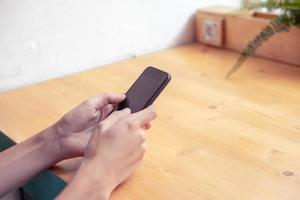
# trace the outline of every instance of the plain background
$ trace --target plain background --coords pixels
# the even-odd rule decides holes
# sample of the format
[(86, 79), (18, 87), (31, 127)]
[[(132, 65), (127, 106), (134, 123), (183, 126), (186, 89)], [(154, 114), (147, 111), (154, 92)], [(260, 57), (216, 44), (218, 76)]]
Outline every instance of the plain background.
[(85, 1), (81, 0), (0, 0), (0, 92), (86, 69), (96, 67), (123, 59), (175, 46), (193, 41), (193, 16), (198, 8), (214, 5), (224, 5), (236, 7), (240, 5), (240, 0), (212, 0), (208, 1), (198, 0), (92, 0)]

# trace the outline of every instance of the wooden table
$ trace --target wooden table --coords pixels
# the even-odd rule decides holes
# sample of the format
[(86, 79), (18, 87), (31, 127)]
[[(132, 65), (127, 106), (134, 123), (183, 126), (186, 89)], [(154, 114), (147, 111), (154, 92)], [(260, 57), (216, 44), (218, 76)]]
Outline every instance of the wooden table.
[[(229, 80), (224, 79), (226, 73), (238, 57), (237, 53), (206, 47), (196, 44), (188, 45), (142, 56), (113, 64), (4, 93), (0, 94), (0, 129), (16, 141), (20, 142), (52, 124), (73, 107), (85, 99), (106, 91), (124, 93), (145, 67), (152, 65), (172, 73), (172, 81), (156, 103), (159, 116), (147, 137), (148, 149), (143, 164), (130, 179), (113, 193), (112, 199), (133, 200), (173, 199), (246, 200), (273, 200), (300, 199), (300, 69), (283, 64), (256, 58), (249, 59), (241, 70)], [(57, 174), (68, 182), (80, 160), (76, 159), (60, 164), (54, 168)]]

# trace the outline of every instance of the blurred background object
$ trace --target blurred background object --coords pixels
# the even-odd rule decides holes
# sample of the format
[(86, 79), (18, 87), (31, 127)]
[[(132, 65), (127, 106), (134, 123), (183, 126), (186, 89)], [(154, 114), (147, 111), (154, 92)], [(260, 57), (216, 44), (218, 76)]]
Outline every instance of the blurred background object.
[(89, 1), (71, 0), (48, 0), (44, 1), (34, 0), (30, 1), (18, 0), (2, 0), (0, 4), (0, 91), (7, 90), (76, 72), (124, 59), (194, 41), (194, 33), (193, 15), (197, 9), (218, 4), (239, 7), (241, 0), (213, 0), (209, 1), (193, 0), (168, 0), (162, 1), (158, 0), (146, 1), (133, 0), (123, 1), (118, 0), (105, 1), (93, 0)]
[[(254, 11), (254, 17), (266, 17), (271, 21), (265, 26), (261, 30), (244, 48), (239, 58), (235, 64), (229, 72), (228, 71), (227, 78), (228, 78), (241, 67), (248, 57), (254, 55), (257, 49), (270, 38), (274, 36), (275, 34), (283, 32), (287, 32), (293, 27), (300, 27), (300, 0), (269, 0), (265, 1), (246, 2), (246, 8)], [(300, 65), (299, 58), (294, 64), (292, 60), (290, 64)], [(298, 34), (294, 34), (294, 37), (295, 38), (299, 38), (300, 35), (298, 30)], [(300, 51), (300, 47), (296, 49), (292, 49), (292, 51)], [(297, 40), (292, 40), (296, 43), (297, 43)], [(283, 53), (282, 57), (286, 56)], [(286, 36), (289, 37), (293, 37), (293, 36)], [(297, 57), (300, 57), (298, 54)]]
[[(200, 9), (196, 16), (196, 38), (198, 42), (210, 45), (217, 46), (236, 51), (241, 52), (241, 54), (232, 68), (227, 72), (227, 78), (239, 69), (249, 56), (255, 55), (276, 61), (278, 61), (295, 66), (300, 67), (300, 0), (284, 1), (277, 1), (271, 0), (269, 1), (250, 4), (242, 9), (236, 9), (231, 7), (221, 6), (217, 6)], [(219, 20), (224, 22), (219, 26), (209, 27), (209, 28), (220, 34), (215, 34), (215, 38), (206, 38), (207, 31), (206, 20), (214, 21), (217, 25)]]

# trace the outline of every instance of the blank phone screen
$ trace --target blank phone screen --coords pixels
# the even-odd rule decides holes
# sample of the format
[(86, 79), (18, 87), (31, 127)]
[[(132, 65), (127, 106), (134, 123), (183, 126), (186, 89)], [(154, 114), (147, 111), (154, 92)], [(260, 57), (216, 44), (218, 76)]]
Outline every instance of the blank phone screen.
[(118, 110), (120, 110), (126, 108), (130, 108), (132, 113), (138, 112), (139, 111), (145, 108), (149, 102), (157, 92), (165, 81), (167, 75), (165, 74), (159, 74), (147, 73), (147, 71), (144, 71), (134, 83), (126, 93), (126, 99), (118, 105)]

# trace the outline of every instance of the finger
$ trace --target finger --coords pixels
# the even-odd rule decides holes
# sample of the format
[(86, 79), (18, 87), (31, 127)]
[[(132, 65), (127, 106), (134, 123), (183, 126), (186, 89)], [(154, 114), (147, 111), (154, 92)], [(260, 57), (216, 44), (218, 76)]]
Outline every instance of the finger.
[(153, 106), (150, 106), (145, 109), (141, 111), (137, 112), (133, 114), (132, 113), (131, 120), (132, 120), (136, 122), (142, 127), (146, 126), (144, 125), (155, 119), (157, 115), (155, 110)]
[(141, 144), (145, 143), (146, 139), (145, 134), (145, 130), (144, 132), (141, 128), (140, 130), (135, 132), (135, 139), (137, 143), (137, 144)]
[(115, 104), (109, 104), (105, 106), (101, 109), (101, 114), (100, 121), (104, 120), (107, 116), (111, 113), (115, 106)]
[(147, 130), (151, 128), (151, 122), (147, 122), (149, 123), (147, 123), (142, 127), (146, 130)]
[(126, 98), (125, 94), (117, 94), (107, 93), (99, 96), (93, 97), (87, 100), (87, 103), (93, 107), (97, 109), (99, 109), (108, 104), (115, 104), (119, 103), (125, 99)]
[(123, 118), (129, 115), (130, 115), (131, 112), (129, 108), (126, 108), (120, 111), (115, 111), (104, 120), (100, 123), (106, 124), (104, 125), (109, 127), (117, 122)]

